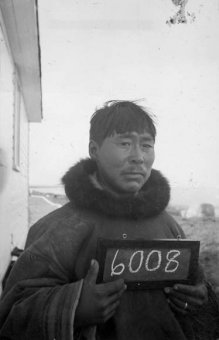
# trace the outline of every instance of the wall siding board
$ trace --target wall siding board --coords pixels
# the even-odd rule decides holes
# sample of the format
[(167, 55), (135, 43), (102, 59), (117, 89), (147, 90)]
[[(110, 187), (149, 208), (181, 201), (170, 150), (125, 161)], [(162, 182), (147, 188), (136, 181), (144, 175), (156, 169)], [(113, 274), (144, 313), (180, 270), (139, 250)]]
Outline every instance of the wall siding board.
[(14, 67), (2, 30), (0, 25), (0, 158), (0, 233), (0, 282), (3, 277), (10, 260), (10, 253), (14, 246), (23, 247), (28, 229), (28, 151), (29, 125), (23, 101), (21, 97), (20, 119), (20, 168), (18, 172), (13, 169), (13, 130), (14, 108)]

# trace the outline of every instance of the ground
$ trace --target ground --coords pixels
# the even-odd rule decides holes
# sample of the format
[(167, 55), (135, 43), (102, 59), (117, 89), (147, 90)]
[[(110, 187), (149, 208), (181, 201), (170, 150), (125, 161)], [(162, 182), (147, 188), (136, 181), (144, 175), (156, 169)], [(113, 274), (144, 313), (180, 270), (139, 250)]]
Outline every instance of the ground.
[(219, 219), (213, 220), (204, 220), (200, 218), (183, 219), (179, 217), (176, 218), (183, 229), (188, 239), (196, 240), (200, 240), (200, 261), (204, 268), (205, 273), (208, 280), (215, 286), (218, 296), (219, 296)]

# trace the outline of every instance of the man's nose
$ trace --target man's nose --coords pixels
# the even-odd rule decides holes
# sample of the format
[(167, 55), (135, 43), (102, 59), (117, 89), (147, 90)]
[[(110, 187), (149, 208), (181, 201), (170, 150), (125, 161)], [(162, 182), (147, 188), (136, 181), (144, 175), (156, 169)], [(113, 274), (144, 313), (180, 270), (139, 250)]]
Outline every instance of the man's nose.
[(140, 146), (136, 145), (135, 147), (134, 145), (130, 152), (130, 161), (136, 163), (143, 163), (144, 161), (144, 156), (143, 151), (142, 151)]

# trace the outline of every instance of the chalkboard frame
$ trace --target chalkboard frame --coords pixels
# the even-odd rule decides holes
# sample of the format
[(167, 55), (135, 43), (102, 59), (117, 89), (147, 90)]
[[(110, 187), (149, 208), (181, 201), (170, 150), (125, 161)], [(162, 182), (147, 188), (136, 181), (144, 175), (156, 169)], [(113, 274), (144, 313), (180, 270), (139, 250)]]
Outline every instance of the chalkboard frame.
[(99, 238), (97, 242), (97, 247), (96, 258), (99, 263), (99, 270), (97, 282), (99, 283), (103, 282), (103, 278), (105, 261), (107, 252), (108, 249), (113, 248), (121, 249), (125, 248), (130, 249), (134, 248), (145, 249), (149, 248), (162, 249), (166, 248), (183, 249), (190, 249), (191, 253), (189, 264), (188, 276), (184, 279), (178, 280), (170, 279), (172, 280), (146, 281), (126, 281), (127, 289), (132, 290), (159, 289), (165, 287), (170, 287), (177, 283), (191, 285), (195, 283), (198, 268), (200, 241), (186, 240), (182, 239), (178, 240), (174, 239), (143, 240), (141, 239), (133, 240), (129, 240), (107, 239)]

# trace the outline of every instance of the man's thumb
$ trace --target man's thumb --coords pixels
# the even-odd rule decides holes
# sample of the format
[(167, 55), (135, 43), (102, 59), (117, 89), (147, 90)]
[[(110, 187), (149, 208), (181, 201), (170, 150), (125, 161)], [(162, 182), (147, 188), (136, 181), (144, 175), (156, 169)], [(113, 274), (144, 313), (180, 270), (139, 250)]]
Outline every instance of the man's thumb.
[(85, 280), (89, 283), (93, 283), (95, 284), (96, 282), (99, 270), (99, 266), (98, 262), (94, 259), (92, 259), (90, 267), (85, 278)]

